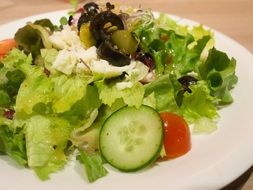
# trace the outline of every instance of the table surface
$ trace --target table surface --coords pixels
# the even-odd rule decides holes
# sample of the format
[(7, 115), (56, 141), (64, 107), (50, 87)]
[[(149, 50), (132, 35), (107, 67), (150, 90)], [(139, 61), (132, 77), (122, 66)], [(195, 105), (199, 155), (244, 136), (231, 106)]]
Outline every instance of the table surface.
[[(113, 2), (117, 2), (136, 7), (151, 8), (158, 11), (165, 12), (194, 20), (211, 27), (223, 33), (237, 41), (252, 52), (253, 52), (253, 0), (158, 0), (154, 1), (150, 0), (119, 0)], [(17, 19), (41, 13), (58, 10), (69, 9), (70, 5), (67, 0), (1, 0), (0, 7), (0, 24), (6, 23)], [(234, 182), (224, 189), (231, 190), (231, 189), (252, 190), (253, 188), (253, 175), (252, 173), (253, 167)], [(81, 2), (85, 2), (85, 0), (78, 0)]]

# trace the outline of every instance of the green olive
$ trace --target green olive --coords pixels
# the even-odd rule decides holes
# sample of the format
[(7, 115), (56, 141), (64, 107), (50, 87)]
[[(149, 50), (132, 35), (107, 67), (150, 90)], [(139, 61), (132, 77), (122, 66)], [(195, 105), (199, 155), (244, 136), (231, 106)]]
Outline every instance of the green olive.
[(127, 30), (118, 30), (114, 32), (111, 37), (112, 41), (119, 49), (122, 53), (127, 54), (133, 54), (135, 53), (137, 49), (138, 43), (134, 37), (133, 37), (131, 32)]
[(81, 42), (85, 45), (85, 47), (89, 48), (90, 47), (96, 45), (96, 42), (92, 34), (91, 33), (89, 27), (90, 29), (90, 23), (85, 23), (81, 25), (80, 32), (80, 38)]

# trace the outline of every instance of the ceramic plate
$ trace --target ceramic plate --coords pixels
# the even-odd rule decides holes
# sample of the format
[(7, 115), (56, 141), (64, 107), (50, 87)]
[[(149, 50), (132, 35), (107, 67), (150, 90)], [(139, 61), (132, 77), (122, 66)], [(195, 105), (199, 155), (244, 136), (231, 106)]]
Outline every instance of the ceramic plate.
[[(253, 56), (249, 51), (233, 40), (219, 32), (215, 31), (216, 47), (221, 50), (225, 51), (230, 57), (234, 57), (237, 61), (236, 73), (239, 79), (238, 83), (232, 92), (234, 99), (234, 103), (220, 111), (219, 127), (218, 130), (210, 135), (194, 135), (192, 138), (192, 150), (186, 155), (174, 160), (158, 163), (153, 167), (137, 173), (122, 173), (106, 166), (109, 171), (108, 175), (98, 180), (94, 183), (90, 184), (85, 180), (83, 169), (79, 163), (74, 161), (69, 163), (64, 170), (52, 175), (49, 181), (40, 181), (35, 175), (33, 171), (19, 167), (16, 163), (5, 156), (0, 156), (0, 189), (7, 190), (19, 189), (20, 190), (57, 190), (55, 189), (67, 190), (71, 189), (78, 190), (85, 190), (118, 189), (122, 190), (131, 189), (141, 189), (150, 190), (157, 189), (161, 190), (176, 189), (199, 190), (218, 189), (226, 185), (235, 179), (250, 167), (253, 163), (253, 88), (251, 84), (253, 80)], [(61, 16), (66, 15), (66, 11), (60, 11), (33, 16), (19, 20), (0, 26), (0, 39), (12, 38), (17, 29), (21, 27), (28, 21), (33, 21), (40, 18), (50, 18), (56, 25)], [(175, 17), (179, 23), (193, 25), (195, 22), (177, 17)]]

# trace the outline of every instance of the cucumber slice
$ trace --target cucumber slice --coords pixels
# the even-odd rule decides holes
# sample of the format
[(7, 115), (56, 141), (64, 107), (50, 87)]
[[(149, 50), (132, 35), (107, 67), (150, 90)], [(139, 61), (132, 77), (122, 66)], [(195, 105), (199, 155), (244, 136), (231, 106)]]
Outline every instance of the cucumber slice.
[(104, 158), (109, 164), (118, 169), (124, 171), (135, 171), (141, 169), (145, 167), (157, 159), (161, 149), (163, 140), (163, 123), (158, 112), (152, 108), (148, 106), (143, 105), (139, 108), (131, 107), (124, 107), (120, 109), (111, 115), (104, 123), (102, 127), (100, 132), (100, 136), (99, 140), (101, 153)]

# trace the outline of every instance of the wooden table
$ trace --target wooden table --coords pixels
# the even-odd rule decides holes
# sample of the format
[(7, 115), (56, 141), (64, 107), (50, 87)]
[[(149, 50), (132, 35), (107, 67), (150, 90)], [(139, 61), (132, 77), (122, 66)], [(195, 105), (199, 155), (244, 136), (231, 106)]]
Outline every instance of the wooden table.
[[(137, 0), (119, 0), (116, 2), (133, 6), (141, 6), (145, 8), (151, 8), (154, 10), (165, 12), (177, 15), (181, 17), (192, 19), (209, 26), (220, 31), (234, 39), (240, 43), (252, 52), (253, 52), (253, 0)], [(20, 18), (29, 16), (40, 13), (71, 8), (67, 0), (1, 0), (0, 7), (0, 24), (15, 20)], [(234, 182), (224, 189), (229, 190), (238, 189), (245, 190), (253, 190), (253, 179), (252, 168), (247, 171), (247, 172)]]

